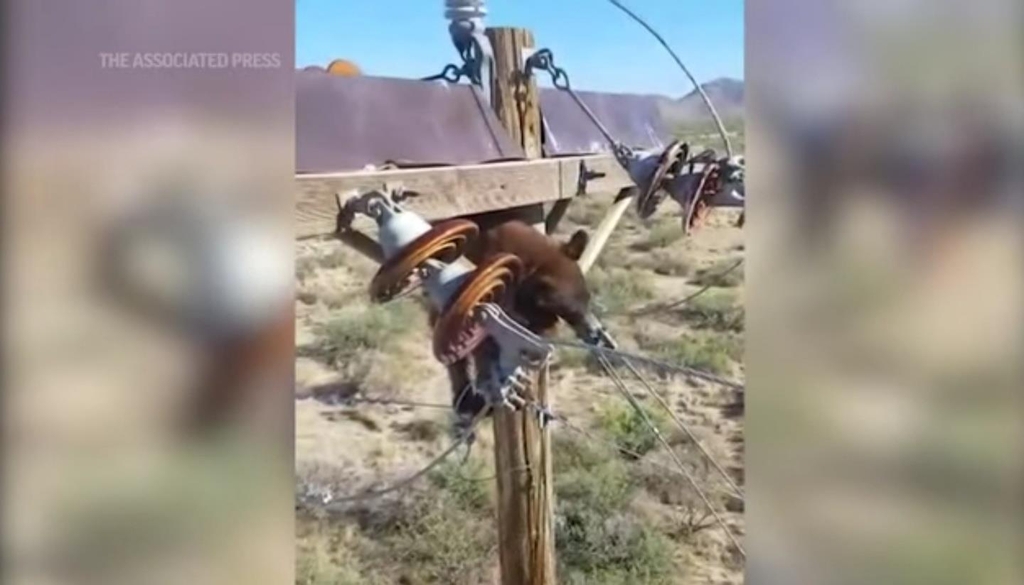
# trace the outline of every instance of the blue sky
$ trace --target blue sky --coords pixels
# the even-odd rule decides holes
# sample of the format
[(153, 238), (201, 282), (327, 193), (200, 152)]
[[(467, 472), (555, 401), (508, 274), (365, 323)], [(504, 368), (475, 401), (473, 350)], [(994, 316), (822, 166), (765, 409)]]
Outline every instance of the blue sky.
[[(645, 30), (605, 0), (488, 0), (488, 26), (518, 26), (532, 29), (538, 45), (552, 48), (558, 64), (566, 69), (575, 88), (610, 92), (649, 93), (682, 96), (693, 88), (663, 48)], [(458, 59), (447, 33), (447, 23), (443, 15), (444, 0), (296, 0), (296, 66), (325, 65), (335, 58), (354, 60), (368, 75), (416, 78), (438, 73), (445, 64)], [(701, 83), (724, 76), (743, 79), (743, 0), (629, 0), (624, 3), (648, 21), (669, 43)]]

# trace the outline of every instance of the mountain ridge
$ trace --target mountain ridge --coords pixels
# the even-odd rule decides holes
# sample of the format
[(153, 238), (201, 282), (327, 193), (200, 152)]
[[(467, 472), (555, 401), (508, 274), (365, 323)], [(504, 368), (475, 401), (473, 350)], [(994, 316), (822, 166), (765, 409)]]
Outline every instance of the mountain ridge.
[[(745, 84), (743, 80), (727, 77), (720, 77), (701, 84), (701, 88), (707, 93), (723, 121), (742, 119), (745, 109)], [(698, 91), (695, 89), (679, 99), (665, 96), (657, 96), (659, 107), (666, 122), (672, 124), (698, 123), (710, 121), (712, 117)]]

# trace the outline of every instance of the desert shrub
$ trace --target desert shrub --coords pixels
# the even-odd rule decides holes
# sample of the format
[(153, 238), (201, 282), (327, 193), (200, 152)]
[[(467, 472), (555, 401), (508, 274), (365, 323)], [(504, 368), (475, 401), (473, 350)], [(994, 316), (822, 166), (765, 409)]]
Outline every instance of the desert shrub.
[(360, 551), (358, 545), (349, 533), (336, 529), (327, 522), (302, 515), (296, 517), (296, 544), (295, 577), (296, 585), (370, 585), (375, 583), (364, 576), (366, 572), (359, 559)]
[(301, 290), (296, 293), (296, 300), (303, 304), (308, 305), (313, 305), (318, 301), (318, 297), (315, 291), (305, 290)]
[(382, 305), (375, 305), (342, 309), (333, 319), (316, 329), (317, 340), (312, 346), (300, 349), (300, 355), (317, 359), (330, 363), (346, 360), (362, 352), (375, 349), (387, 349), (404, 333), (411, 329), (410, 324), (419, 318), (417, 306), (409, 301), (398, 301)]
[(736, 337), (709, 334), (685, 335), (675, 339), (647, 341), (643, 343), (644, 349), (650, 351), (658, 358), (674, 365), (694, 368), (717, 374), (722, 374), (728, 371), (730, 360), (739, 359), (742, 353), (742, 347)]
[(375, 565), (388, 567), (387, 571), (398, 577), (397, 582), (424, 583), (443, 585), (476, 585), (487, 581), (488, 572), (493, 560), (492, 552), (496, 546), (492, 515), (465, 505), (461, 495), (435, 488), (421, 494), (408, 504), (394, 523), (382, 528), (383, 534), (375, 535), (379, 545)]
[[(649, 494), (661, 503), (672, 507), (674, 512), (669, 528), (670, 532), (668, 536), (674, 540), (689, 543), (701, 532), (717, 526), (716, 521), (697, 492), (690, 483), (679, 474), (667, 471), (664, 467), (650, 465), (639, 467), (636, 472), (639, 484)], [(734, 498), (722, 490), (721, 482), (711, 476), (710, 467), (699, 454), (692, 450), (681, 449), (677, 453), (691, 471), (691, 475), (704, 493), (719, 510)]]
[(416, 441), (432, 442), (444, 435), (445, 431), (443, 423), (433, 419), (420, 419), (401, 425), (398, 429), (406, 435), (409, 439)]
[(488, 581), (489, 572), (495, 561), (494, 511), (490, 508), (489, 483), (480, 479), (488, 474), (482, 463), (472, 460), (463, 465), (456, 461), (440, 464), (417, 488), (380, 499), (373, 499), (358, 503), (343, 516), (316, 518), (298, 516), (296, 582), (305, 585), (380, 585), (398, 583), (449, 585), (477, 585)]
[(587, 279), (592, 293), (594, 309), (600, 315), (607, 315), (620, 313), (637, 304), (652, 299), (654, 294), (649, 275), (637, 270), (594, 268)]
[(357, 567), (342, 560), (338, 560), (334, 558), (325, 543), (318, 543), (311, 546), (305, 546), (299, 545), (296, 558), (296, 585), (364, 585), (368, 583), (362, 576)]
[[(598, 420), (603, 431), (615, 444), (640, 456), (644, 455), (657, 447), (659, 442), (642, 415), (635, 408), (627, 404), (615, 403), (614, 406), (608, 406), (601, 413)], [(664, 434), (667, 429), (667, 416), (663, 411), (646, 408), (641, 405), (642, 410), (658, 430)], [(627, 457), (636, 458), (632, 455), (622, 454)]]
[(335, 269), (353, 264), (353, 257), (355, 253), (345, 246), (339, 243), (336, 247), (329, 251), (316, 257), (316, 263), (320, 268), (327, 269)]
[(618, 513), (609, 517), (575, 509), (564, 517), (558, 531), (560, 573), (564, 582), (573, 585), (658, 585), (670, 583), (675, 572), (670, 541), (665, 535), (633, 513)]
[(482, 510), (490, 506), (489, 482), (481, 480), (491, 474), (479, 460), (471, 459), (464, 464), (458, 461), (445, 461), (429, 474), (429, 478), (433, 486), (444, 492), (456, 503), (474, 510)]
[(587, 441), (557, 437), (554, 444), (556, 505), (556, 543), (560, 579), (563, 583), (608, 585), (617, 584), (665, 584), (674, 571), (668, 538), (633, 511), (629, 505), (636, 489), (627, 463), (613, 454)]
[(676, 311), (675, 314), (684, 319), (693, 327), (740, 333), (744, 330), (745, 314), (744, 308), (736, 303), (735, 296), (726, 291), (709, 291), (696, 297)]
[(633, 489), (628, 466), (611, 451), (574, 438), (557, 437), (553, 445), (554, 456), (556, 501), (569, 507), (584, 508), (599, 514), (609, 514), (626, 505), (631, 497)]
[(627, 266), (631, 263), (631, 258), (625, 249), (610, 242), (602, 251), (600, 255), (597, 257), (595, 265), (602, 269), (619, 268)]

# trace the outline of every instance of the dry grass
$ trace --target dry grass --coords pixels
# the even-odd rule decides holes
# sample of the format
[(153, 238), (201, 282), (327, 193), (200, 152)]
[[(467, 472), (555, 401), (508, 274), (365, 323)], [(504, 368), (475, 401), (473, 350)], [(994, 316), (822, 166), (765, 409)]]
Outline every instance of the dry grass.
[(689, 275), (693, 270), (692, 262), (683, 251), (675, 249), (656, 249), (641, 257), (638, 265), (643, 268), (650, 270), (658, 275), (665, 276), (676, 276), (681, 277)]
[(648, 273), (634, 269), (613, 268), (603, 269), (595, 266), (588, 276), (588, 282), (591, 288), (593, 302), (595, 311), (600, 315), (612, 315), (622, 313), (638, 303), (651, 300), (654, 296), (654, 291)]
[(595, 197), (586, 197), (582, 198), (578, 198), (571, 203), (566, 213), (565, 218), (577, 226), (583, 226), (596, 227), (607, 212), (607, 202), (603, 199)]
[(665, 248), (681, 240), (684, 236), (681, 225), (678, 219), (674, 218), (667, 218), (657, 222), (650, 228), (646, 238), (637, 241), (631, 246), (634, 250), (642, 252)]
[(641, 338), (641, 348), (662, 360), (672, 364), (702, 370), (716, 374), (728, 374), (732, 362), (738, 360), (742, 355), (742, 343), (738, 337), (726, 336), (701, 332), (690, 334), (685, 334), (675, 338)]
[(702, 329), (709, 329), (722, 332), (742, 333), (745, 327), (745, 310), (743, 306), (737, 303), (736, 295), (730, 291), (712, 289), (701, 295), (674, 311), (672, 313), (692, 327)]
[(744, 279), (743, 266), (740, 266), (730, 271), (728, 270), (735, 264), (736, 260), (732, 259), (717, 262), (710, 267), (699, 269), (689, 283), (698, 286), (731, 287), (738, 287), (743, 283)]
[(383, 305), (359, 306), (349, 306), (339, 311), (326, 323), (315, 328), (317, 341), (310, 346), (300, 349), (300, 355), (317, 359), (325, 363), (334, 365), (356, 359), (372, 351), (386, 352), (394, 347), (404, 334), (410, 330), (416, 319), (423, 319), (419, 307), (410, 301), (399, 301)]
[(410, 440), (424, 442), (431, 442), (435, 441), (444, 435), (446, 431), (445, 427), (439, 421), (431, 419), (419, 419), (405, 424), (399, 425), (398, 430), (406, 435)]
[(490, 503), (486, 485), (475, 479), (482, 466), (449, 464), (432, 473), (424, 486), (405, 496), (380, 504), (369, 502), (364, 507), (351, 510), (346, 518), (335, 519), (306, 516), (299, 519), (298, 582), (310, 585), (413, 583), (476, 585), (486, 581), (491, 566), (495, 541), (489, 510)]
[[(557, 350), (551, 386), (558, 412), (597, 436), (597, 442), (582, 438), (565, 427), (554, 427), (555, 496), (558, 582), (575, 585), (741, 583), (742, 567), (718, 528), (709, 525), (702, 503), (635, 412), (616, 393), (591, 356), (581, 351)], [(297, 582), (309, 585), (455, 584), (479, 585), (497, 582), (493, 465), (487, 458), (493, 446), (488, 423), (484, 423), (474, 458), (463, 468), (454, 459), (409, 489), (333, 517), (299, 516)], [(596, 311), (624, 349), (734, 377), (743, 348), (742, 268), (719, 282), (713, 275), (733, 263), (740, 232), (724, 221), (713, 223), (690, 238), (682, 238), (678, 214), (670, 200), (653, 220), (641, 223), (630, 210), (588, 276)], [(443, 369), (432, 357), (425, 313), (413, 300), (368, 307), (365, 288), (376, 267), (332, 241), (303, 244), (296, 262), (298, 331), (305, 380), (334, 381), (370, 396), (446, 404), (452, 400)], [(419, 468), (446, 446), (450, 421), (448, 412), (361, 404), (327, 420), (318, 400), (302, 401), (296, 460), (300, 479), (326, 481), (344, 494), (378, 481), (385, 485)], [(687, 420), (727, 468), (742, 468), (742, 419), (725, 414), (722, 405), (736, 401), (724, 389), (675, 376), (653, 380), (679, 416)], [(742, 503), (730, 499), (701, 456), (653, 401), (640, 401), (695, 476), (732, 522), (742, 524)], [(579, 227), (595, 228), (610, 206), (611, 196), (593, 196), (573, 202), (558, 234), (562, 239)], [(623, 313), (640, 306), (677, 300), (708, 281), (714, 288), (680, 309), (633, 319)], [(641, 456), (627, 457), (608, 446), (618, 443)], [(312, 471), (311, 461), (334, 469), (328, 476)]]

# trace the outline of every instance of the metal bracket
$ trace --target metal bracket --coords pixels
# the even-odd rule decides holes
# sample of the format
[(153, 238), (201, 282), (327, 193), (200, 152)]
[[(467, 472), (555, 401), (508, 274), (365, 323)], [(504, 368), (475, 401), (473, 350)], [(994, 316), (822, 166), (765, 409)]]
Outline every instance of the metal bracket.
[(409, 199), (419, 197), (419, 192), (405, 189), (401, 184), (391, 184), (385, 183), (381, 189), (362, 190), (358, 189), (344, 193), (336, 192), (336, 200), (339, 212), (338, 226), (340, 230), (343, 224), (343, 217), (345, 228), (352, 223), (355, 214), (363, 214), (376, 220), (385, 208), (395, 213), (403, 211), (398, 205)]
[(373, 189), (366, 191), (353, 190), (344, 195), (340, 193), (336, 194), (339, 210), (339, 224), (340, 226), (343, 214), (350, 225), (355, 214), (363, 214), (376, 220), (386, 208), (394, 212), (400, 211), (396, 204), (394, 192), (386, 186), (381, 190)]
[(617, 349), (618, 345), (604, 326), (593, 313), (588, 313), (585, 317), (585, 326), (579, 331), (577, 331), (577, 335), (585, 344), (613, 349)]
[(523, 394), (531, 381), (526, 367), (541, 365), (551, 357), (554, 347), (515, 321), (499, 307), (492, 303), (486, 303), (477, 308), (477, 318), (484, 329), (496, 343), (500, 350), (499, 358), (491, 377), (489, 387), (480, 389), (492, 404), (515, 408), (520, 408), (526, 403)]
[(581, 160), (579, 164), (579, 172), (578, 176), (576, 196), (581, 196), (586, 195), (587, 184), (592, 180), (606, 177), (607, 173), (596, 171), (592, 171), (587, 168), (585, 161)]

